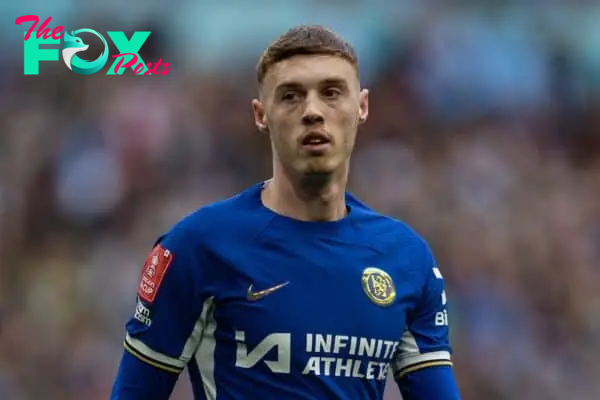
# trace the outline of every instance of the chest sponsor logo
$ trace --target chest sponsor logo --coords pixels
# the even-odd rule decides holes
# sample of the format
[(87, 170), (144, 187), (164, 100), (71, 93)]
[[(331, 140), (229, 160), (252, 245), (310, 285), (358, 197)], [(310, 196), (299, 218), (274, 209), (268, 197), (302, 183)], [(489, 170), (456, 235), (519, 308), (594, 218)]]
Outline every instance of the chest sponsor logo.
[[(302, 370), (302, 375), (310, 375), (383, 380), (387, 378), (390, 361), (396, 353), (399, 342), (396, 341), (354, 336), (311, 333), (305, 335), (305, 346), (304, 351), (308, 358)], [(263, 362), (272, 373), (291, 374), (292, 355), (292, 335), (288, 333), (273, 333), (267, 336), (250, 350), (246, 342), (246, 332), (237, 330), (235, 336), (237, 341), (236, 366), (242, 368), (253, 368)]]

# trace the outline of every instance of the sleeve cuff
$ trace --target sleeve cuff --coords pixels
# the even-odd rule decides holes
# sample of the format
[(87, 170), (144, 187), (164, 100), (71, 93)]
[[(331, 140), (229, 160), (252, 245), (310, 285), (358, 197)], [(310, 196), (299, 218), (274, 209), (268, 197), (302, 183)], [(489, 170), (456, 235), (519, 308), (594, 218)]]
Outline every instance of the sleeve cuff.
[(185, 367), (185, 362), (175, 358), (167, 356), (153, 350), (138, 339), (133, 338), (127, 335), (124, 342), (125, 350), (140, 360), (152, 366), (170, 372), (180, 374)]
[(452, 366), (451, 356), (448, 351), (438, 351), (429, 353), (409, 355), (395, 361), (393, 365), (394, 377), (397, 380), (402, 379), (406, 374), (425, 368), (439, 366)]

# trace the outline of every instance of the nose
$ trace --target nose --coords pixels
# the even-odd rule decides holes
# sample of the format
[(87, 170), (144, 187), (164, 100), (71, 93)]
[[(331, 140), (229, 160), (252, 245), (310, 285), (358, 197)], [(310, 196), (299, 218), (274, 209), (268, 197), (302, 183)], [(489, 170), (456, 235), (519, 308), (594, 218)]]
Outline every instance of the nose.
[(318, 98), (315, 98), (315, 94), (307, 96), (305, 108), (302, 118), (302, 124), (309, 126), (325, 122), (324, 121), (323, 115), (320, 109), (320, 103)]

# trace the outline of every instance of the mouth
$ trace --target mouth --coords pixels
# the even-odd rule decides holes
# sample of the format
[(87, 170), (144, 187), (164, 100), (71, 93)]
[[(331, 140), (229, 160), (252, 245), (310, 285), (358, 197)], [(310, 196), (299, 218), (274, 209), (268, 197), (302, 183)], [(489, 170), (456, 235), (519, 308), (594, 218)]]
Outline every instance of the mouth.
[(302, 137), (301, 142), (302, 147), (312, 152), (322, 152), (326, 150), (331, 144), (331, 139), (329, 135), (323, 132), (319, 131), (311, 131)]

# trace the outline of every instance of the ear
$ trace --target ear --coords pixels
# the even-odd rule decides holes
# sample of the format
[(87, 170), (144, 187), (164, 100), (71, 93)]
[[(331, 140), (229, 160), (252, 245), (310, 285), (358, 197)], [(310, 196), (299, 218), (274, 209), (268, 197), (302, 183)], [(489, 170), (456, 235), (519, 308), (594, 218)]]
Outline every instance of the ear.
[(260, 100), (256, 99), (252, 99), (252, 106), (255, 124), (257, 128), (260, 132), (267, 133), (269, 132), (267, 118), (265, 114), (264, 107)]
[(369, 91), (366, 89), (362, 89), (359, 96), (360, 96), (359, 114), (358, 118), (359, 122), (359, 124), (362, 124), (366, 122), (368, 117), (369, 109)]

